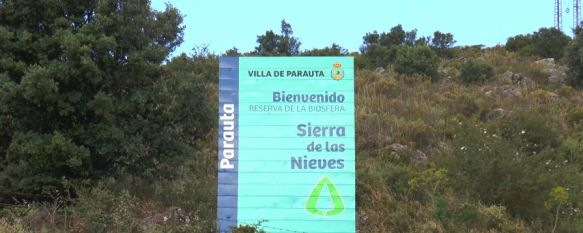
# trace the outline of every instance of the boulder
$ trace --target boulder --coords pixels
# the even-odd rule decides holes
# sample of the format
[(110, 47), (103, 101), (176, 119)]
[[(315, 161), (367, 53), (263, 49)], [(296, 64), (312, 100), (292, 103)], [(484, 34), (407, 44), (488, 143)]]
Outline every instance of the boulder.
[(405, 145), (403, 145), (398, 143), (394, 143), (389, 146), (392, 151), (395, 152), (401, 152), (406, 150), (409, 148)]
[(427, 164), (428, 162), (428, 156), (422, 151), (418, 149), (414, 152), (415, 161), (416, 160), (418, 164)]
[(507, 111), (502, 108), (496, 108), (487, 113), (486, 118), (490, 120), (491, 119), (493, 119), (505, 116)]
[(191, 217), (184, 211), (180, 208), (169, 208), (167, 209), (162, 209), (162, 210), (145, 213), (145, 216), (141, 219), (140, 224), (144, 229), (144, 230), (149, 228), (155, 225), (171, 225), (173, 220), (177, 224), (183, 225), (191, 223)]
[(506, 79), (511, 80), (513, 84), (520, 85), (518, 86), (525, 87), (532, 86), (536, 84), (532, 79), (526, 76), (524, 76), (520, 73), (514, 73), (511, 71), (506, 71), (503, 75)]
[(548, 79), (549, 84), (561, 84), (565, 82), (566, 78), (566, 73), (562, 70), (558, 68), (547, 68), (543, 70), (543, 74), (544, 73), (549, 76)]
[(519, 87), (517, 87), (510, 85), (505, 85), (501, 86), (495, 87), (491, 89), (490, 88), (484, 89), (483, 90), (486, 96), (491, 97), (501, 97), (505, 98), (510, 97), (518, 97), (522, 96), (522, 92)]
[(406, 156), (412, 156), (413, 160), (417, 162), (419, 164), (427, 164), (429, 159), (427, 155), (422, 151), (418, 149), (415, 150), (411, 149), (406, 145), (401, 144), (397, 143), (394, 143), (387, 147), (392, 151), (392, 152)]
[(546, 58), (548, 59), (544, 59), (536, 61), (535, 64), (539, 65), (543, 67), (543, 73), (547, 75), (548, 75), (548, 83), (551, 84), (561, 84), (565, 82), (566, 78), (566, 72), (567, 68), (563, 66), (556, 64), (554, 59), (552, 58)]
[(532, 87), (536, 85), (536, 84), (531, 78), (524, 76), (523, 76), (520, 74), (515, 74), (515, 76), (512, 82), (519, 86), (524, 88), (525, 87)]
[(535, 62), (535, 64), (539, 65), (543, 65), (547, 67), (554, 66), (555, 66), (555, 62), (554, 58), (545, 58), (547, 59), (542, 59)]
[(505, 77), (511, 79), (514, 77), (514, 73), (510, 71), (506, 71), (503, 75)]
[(381, 67), (377, 67), (375, 70), (375, 73), (380, 74), (386, 73), (384, 72), (386, 71), (385, 68)]

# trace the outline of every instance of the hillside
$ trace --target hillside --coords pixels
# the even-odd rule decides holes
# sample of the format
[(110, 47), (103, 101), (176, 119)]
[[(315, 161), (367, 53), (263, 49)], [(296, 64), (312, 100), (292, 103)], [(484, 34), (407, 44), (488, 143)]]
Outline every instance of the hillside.
[[(580, 211), (583, 192), (581, 173), (583, 158), (583, 136), (582, 132), (583, 92), (560, 83), (553, 83), (548, 69), (565, 69), (549, 60), (519, 56), (502, 48), (478, 50), (469, 48), (456, 51), (461, 54), (471, 53), (471, 59), (479, 60), (493, 67), (495, 76), (483, 83), (466, 85), (459, 82), (459, 67), (464, 60), (458, 57), (442, 60), (440, 68), (440, 81), (432, 82), (416, 76), (405, 76), (389, 71), (363, 69), (357, 71), (356, 87), (357, 103), (357, 167), (358, 229), (362, 232), (548, 232), (558, 215), (558, 232), (581, 232), (583, 221)], [(2, 223), (6, 229), (18, 229), (19, 224), (48, 232), (63, 230), (67, 219), (67, 230), (73, 232), (95, 232), (101, 229), (154, 232), (175, 230), (187, 232), (211, 232), (215, 214), (216, 172), (216, 129), (212, 129), (206, 139), (198, 140), (199, 152), (179, 167), (173, 179), (154, 182), (145, 179), (133, 178), (106, 179), (93, 187), (80, 190), (74, 205), (63, 206), (69, 197), (59, 193), (53, 201), (37, 203), (23, 203), (2, 208)], [(194, 61), (195, 66), (205, 67), (215, 74), (208, 82), (205, 89), (216, 107), (216, 57), (179, 58)], [(553, 191), (567, 190), (566, 200), (554, 200)], [(171, 221), (172, 210), (175, 210), (175, 223)], [(21, 232), (17, 230), (4, 230), (4, 232)]]

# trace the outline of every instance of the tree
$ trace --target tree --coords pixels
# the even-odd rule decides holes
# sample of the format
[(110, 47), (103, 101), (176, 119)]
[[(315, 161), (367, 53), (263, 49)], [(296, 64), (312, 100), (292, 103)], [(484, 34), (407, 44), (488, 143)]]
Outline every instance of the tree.
[(443, 33), (439, 31), (435, 31), (433, 37), (432, 36), (430, 47), (436, 51), (439, 56), (446, 57), (451, 57), (452, 53), (451, 54), (451, 49), (453, 46), (457, 41), (456, 41), (451, 33)]
[(306, 51), (301, 54), (304, 56), (343, 56), (348, 54), (348, 50), (344, 48), (337, 44), (333, 43), (330, 47), (326, 47), (322, 49), (314, 49)]
[(363, 44), (360, 49), (362, 53), (367, 54), (370, 50), (370, 46), (377, 45), (387, 47), (392, 47), (405, 44), (414, 44), (411, 42), (416, 40), (416, 29), (409, 32), (404, 31), (401, 24), (398, 25), (391, 28), (389, 33), (382, 32), (384, 33), (379, 34), (376, 30), (371, 33), (367, 33), (363, 38)]
[(293, 31), (291, 25), (284, 20), (282, 20), (281, 23), (281, 30), (282, 36), (280, 37), (279, 46), (279, 51), (277, 51), (281, 54), (290, 55), (295, 55), (299, 54), (299, 48), (301, 44), (297, 38), (293, 37)]
[(257, 39), (258, 47), (255, 48), (255, 54), (266, 55), (283, 55), (287, 56), (299, 54), (299, 48), (301, 43), (297, 37), (293, 37), (293, 31), (291, 25), (284, 20), (281, 20), (281, 35), (275, 33), (271, 30), (267, 31), (264, 35), (259, 35)]
[(565, 35), (562, 31), (554, 28), (541, 28), (539, 31), (534, 33), (533, 36), (534, 46), (536, 51), (536, 55), (545, 58), (549, 58), (560, 59), (563, 57), (565, 49), (571, 40), (569, 36)]
[(437, 71), (439, 64), (439, 59), (434, 51), (429, 48), (425, 46), (415, 47), (403, 46), (399, 51), (395, 61), (395, 71), (400, 74), (409, 75), (417, 74), (425, 77), (431, 80), (437, 80)]
[(379, 43), (380, 34), (376, 31), (374, 31), (370, 33), (366, 33), (364, 37), (363, 35), (363, 45), (361, 45), (360, 50), (361, 53), (365, 54), (370, 46)]
[(413, 46), (417, 45), (417, 29), (415, 29), (405, 33), (404, 44), (406, 45)]
[(255, 48), (257, 53), (264, 55), (277, 55), (279, 50), (278, 48), (279, 44), (278, 45), (279, 41), (278, 41), (280, 36), (276, 34), (271, 30), (267, 31), (266, 31), (265, 35), (258, 36), (257, 42), (259, 45)]
[(566, 50), (566, 55), (565, 59), (568, 67), (567, 76), (568, 76), (567, 80), (569, 84), (578, 87), (583, 87), (583, 61), (582, 57), (583, 53), (583, 34), (578, 34), (574, 41), (570, 43)]
[(549, 58), (560, 59), (564, 56), (566, 47), (572, 39), (559, 30), (554, 28), (542, 28), (532, 34), (514, 36), (508, 39), (506, 45), (506, 49), (509, 51), (517, 52), (523, 55), (530, 56), (538, 56), (542, 58)]
[[(181, 43), (183, 34), (182, 17), (176, 8), (169, 5), (161, 12), (151, 10), (148, 0), (52, 1), (20, 0), (5, 0), (0, 5), (0, 93), (0, 183), (0, 198), (32, 198), (17, 193), (38, 193), (59, 188), (61, 178), (72, 179), (98, 178), (104, 175), (124, 176), (129, 175), (152, 176), (154, 172), (165, 169), (171, 171), (170, 164), (193, 154), (195, 139), (205, 133), (209, 126), (202, 117), (210, 113), (204, 105), (203, 87), (185, 87), (193, 96), (188, 101), (177, 99), (170, 84), (180, 77), (164, 71), (162, 63), (174, 48)], [(183, 109), (195, 110), (191, 114)]]
[(228, 50), (223, 54), (226, 56), (237, 57), (241, 55), (241, 54), (238, 49), (239, 48), (234, 47)]
[(405, 39), (407, 34), (403, 29), (401, 24), (400, 24), (396, 26), (392, 28), (391, 28), (389, 33), (382, 33), (379, 41), (380, 45), (390, 47), (400, 45), (405, 43)]
[(517, 52), (523, 51), (526, 47), (531, 46), (532, 46), (533, 41), (532, 36), (528, 35), (516, 35), (518, 36), (508, 38), (506, 45), (506, 48), (508, 51)]
[(402, 46), (411, 46), (409, 47), (423, 46), (427, 45), (428, 38), (425, 37), (417, 38), (417, 30), (405, 31), (400, 24), (390, 29), (388, 33), (384, 32), (379, 34), (376, 30), (363, 36), (363, 43), (360, 48), (361, 52), (368, 61), (372, 68), (381, 67), (386, 67), (390, 64), (394, 63), (397, 56), (398, 52)]

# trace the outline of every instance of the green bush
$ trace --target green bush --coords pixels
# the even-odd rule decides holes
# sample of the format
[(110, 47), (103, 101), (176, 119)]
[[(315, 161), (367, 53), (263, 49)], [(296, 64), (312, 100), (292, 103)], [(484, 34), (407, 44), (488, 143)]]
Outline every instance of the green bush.
[(114, 225), (113, 219), (110, 212), (115, 206), (116, 195), (106, 188), (104, 184), (101, 183), (90, 189), (80, 189), (78, 195), (79, 195), (76, 201), (76, 205), (73, 211), (72, 217), (79, 219), (83, 228), (91, 232), (103, 232), (113, 229), (108, 228)]
[(506, 49), (509, 51), (517, 52), (523, 55), (532, 56), (537, 56), (543, 58), (549, 58), (560, 59), (564, 56), (565, 50), (571, 39), (560, 30), (553, 28), (541, 28), (532, 34), (514, 36), (508, 39), (506, 45)]
[(481, 62), (470, 60), (464, 63), (461, 68), (460, 76), (460, 80), (464, 83), (472, 83), (481, 82), (485, 81), (489, 79), (493, 76), (493, 68), (489, 65)]
[(402, 144), (408, 145), (414, 148), (425, 148), (430, 147), (434, 145), (436, 140), (435, 135), (435, 131), (433, 127), (422, 120), (421, 119), (411, 120), (401, 117), (394, 120), (395, 135), (395, 140)]
[[(428, 39), (424, 37), (417, 39), (417, 30), (405, 31), (400, 23), (399, 25), (392, 27), (389, 32), (385, 32), (379, 33), (376, 31), (368, 33), (363, 37), (363, 44), (360, 49), (361, 54), (368, 60), (368, 67), (374, 69), (378, 67), (386, 68), (390, 64), (394, 63), (400, 47), (403, 46), (408, 46), (427, 45)], [(453, 43), (445, 38), (439, 38), (435, 41), (435, 45), (441, 48), (448, 49)], [(451, 39), (453, 40), (453, 35), (451, 35)]]
[(462, 115), (466, 118), (471, 118), (475, 116), (480, 117), (483, 111), (489, 110), (488, 100), (484, 97), (482, 93), (465, 93), (458, 96), (447, 104), (448, 114), (454, 116), (458, 114)]
[(480, 204), (467, 203), (463, 202), (458, 204), (458, 200), (448, 200), (444, 198), (438, 198), (435, 204), (435, 210), (434, 215), (436, 219), (440, 221), (444, 228), (449, 232), (455, 233), (476, 232), (501, 232), (524, 233), (529, 232), (509, 215), (504, 207), (495, 206), (485, 207)]
[(395, 62), (395, 71), (400, 74), (405, 75), (413, 75), (415, 74), (420, 75), (430, 80), (435, 81), (438, 77), (437, 72), (439, 64), (439, 59), (436, 53), (430, 48), (426, 46), (412, 47), (408, 46), (404, 46), (399, 49)]
[(384, 173), (382, 173), (384, 177), (381, 178), (385, 180), (385, 184), (389, 186), (390, 189), (394, 192), (398, 194), (407, 195), (413, 193), (410, 187), (412, 186), (409, 183), (412, 178), (417, 175), (415, 171), (405, 166), (395, 165), (396, 166), (391, 166), (391, 170)]
[(518, 36), (510, 37), (507, 41), (505, 47), (508, 51), (517, 52), (524, 54), (526, 54), (524, 53), (530, 54), (533, 46), (532, 45), (532, 40), (533, 40), (531, 35), (516, 35)]
[(567, 72), (567, 82), (571, 85), (577, 87), (583, 87), (583, 60), (581, 56), (583, 52), (583, 33), (581, 33), (576, 36), (575, 40), (571, 42), (567, 48), (566, 56), (565, 58), (567, 65), (570, 68)]
[(576, 125), (583, 124), (583, 108), (574, 108), (569, 114), (569, 121), (574, 124)]
[[(177, 66), (196, 64), (192, 61), (173, 60), (166, 66), (168, 56), (182, 41), (183, 32), (182, 17), (176, 8), (169, 5), (163, 12), (151, 9), (148, 1), (118, 1), (117, 5), (107, 1), (88, 1), (76, 4), (68, 4), (52, 1), (39, 4), (35, 1), (26, 0), (0, 4), (0, 58), (0, 158), (0, 200), (29, 199), (45, 191), (62, 188), (59, 182), (62, 177), (76, 181), (114, 176), (119, 178), (129, 174), (151, 178), (157, 176), (171, 177), (176, 164), (191, 157), (196, 148), (195, 141), (205, 135), (213, 124), (212, 103), (208, 85), (196, 70)], [(47, 12), (34, 19), (29, 18), (27, 13), (15, 9), (27, 8), (32, 12)], [(206, 69), (211, 77), (216, 77), (217, 69)], [(38, 22), (44, 22), (41, 31), (38, 27)], [(58, 12), (67, 12), (65, 17)]]
[(498, 232), (525, 233), (533, 232), (532, 230), (528, 230), (520, 220), (514, 219), (512, 217), (508, 212), (506, 208), (502, 206), (495, 206), (483, 207), (480, 208), (480, 212), (484, 221), (483, 223), (485, 224), (482, 228), (490, 229), (494, 229)]
[[(553, 139), (552, 131), (544, 130), (544, 123), (519, 117), (509, 121), (519, 125), (511, 128), (511, 124), (496, 122), (497, 127), (491, 127), (487, 125), (478, 125), (468, 122), (461, 122), (455, 134), (452, 145), (452, 155), (444, 158), (444, 165), (450, 172), (451, 184), (457, 193), (464, 194), (466, 198), (488, 205), (505, 206), (509, 213), (525, 220), (532, 221), (539, 220), (544, 222), (547, 227), (551, 225), (554, 214), (544, 206), (548, 199), (548, 193), (557, 186), (569, 187), (569, 195), (581, 196), (580, 192), (583, 188), (583, 179), (580, 175), (581, 164), (573, 159), (571, 152), (577, 148), (563, 149), (553, 149), (558, 139)], [(572, 204), (576, 206), (581, 204), (581, 199), (571, 198)], [(520, 125), (520, 121), (528, 122)]]
[(537, 115), (530, 114), (526, 112), (518, 112), (518, 113), (502, 119), (496, 124), (501, 137), (507, 140), (515, 142), (514, 146), (520, 148), (522, 152), (529, 154), (538, 153), (547, 148), (552, 149), (558, 147), (560, 143), (559, 136), (557, 132), (548, 126), (544, 119)]
[(89, 232), (135, 232), (141, 229), (140, 221), (140, 200), (138, 199), (127, 190), (123, 190), (119, 192), (113, 192), (113, 186), (117, 181), (113, 180), (109, 180), (104, 183), (99, 183), (90, 188), (78, 188), (79, 192), (78, 197), (75, 201), (75, 205), (71, 207), (72, 211), (71, 217), (78, 220), (81, 228)]

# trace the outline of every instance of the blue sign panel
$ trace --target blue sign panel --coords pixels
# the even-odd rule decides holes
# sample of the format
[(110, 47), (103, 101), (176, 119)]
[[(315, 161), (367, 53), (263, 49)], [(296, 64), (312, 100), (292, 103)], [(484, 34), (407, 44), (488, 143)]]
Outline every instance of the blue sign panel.
[(260, 227), (267, 232), (353, 233), (356, 229), (355, 218), (355, 185), (354, 62), (352, 57), (252, 57), (230, 58), (220, 58), (219, 88), (218, 223), (220, 232), (228, 232), (233, 227), (261, 222)]

